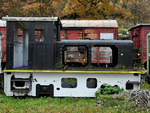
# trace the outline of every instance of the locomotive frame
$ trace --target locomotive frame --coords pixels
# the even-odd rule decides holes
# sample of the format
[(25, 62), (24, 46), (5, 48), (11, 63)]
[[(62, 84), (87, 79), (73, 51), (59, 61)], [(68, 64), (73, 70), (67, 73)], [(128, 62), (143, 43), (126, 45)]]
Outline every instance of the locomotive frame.
[[(107, 83), (113, 86), (119, 86), (119, 87), (124, 89), (125, 90), (136, 90), (140, 89), (141, 72), (139, 71), (88, 71), (60, 71), (40, 70), (32, 71), (34, 70), (5, 70), (4, 83), (4, 91), (7, 96), (41, 96), (62, 97), (95, 97), (95, 92), (103, 85)], [(96, 81), (92, 83), (97, 85), (91, 86), (90, 85), (89, 79), (94, 81)], [(63, 79), (67, 79), (64, 81), (71, 85), (63, 85)], [(67, 80), (74, 79), (76, 83), (72, 83)], [(19, 83), (24, 84), (22, 85), (18, 85)]]

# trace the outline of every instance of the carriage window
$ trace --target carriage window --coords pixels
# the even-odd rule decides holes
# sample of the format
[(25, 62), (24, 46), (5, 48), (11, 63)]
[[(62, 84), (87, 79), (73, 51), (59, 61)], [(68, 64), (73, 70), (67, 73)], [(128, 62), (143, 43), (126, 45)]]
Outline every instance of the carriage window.
[(87, 87), (88, 88), (96, 88), (97, 86), (97, 79), (95, 78), (88, 78), (87, 81), (87, 85), (86, 83)]
[(17, 34), (18, 40), (23, 40), (23, 30), (21, 29), (17, 29)]
[(114, 36), (114, 34), (112, 33), (100, 33), (100, 39), (103, 40), (113, 40)]
[(77, 86), (77, 79), (75, 78), (62, 78), (61, 81), (61, 87), (64, 88), (76, 88)]
[(64, 63), (67, 64), (79, 64), (83, 65), (87, 64), (87, 48), (84, 46), (67, 46), (65, 47), (64, 48)]
[(43, 42), (44, 40), (43, 30), (35, 30), (34, 32), (34, 36), (35, 40), (33, 41), (38, 42)]
[(23, 43), (23, 30), (19, 28), (15, 30), (17, 31), (13, 34), (15, 34), (14, 38), (14, 42), (17, 43)]

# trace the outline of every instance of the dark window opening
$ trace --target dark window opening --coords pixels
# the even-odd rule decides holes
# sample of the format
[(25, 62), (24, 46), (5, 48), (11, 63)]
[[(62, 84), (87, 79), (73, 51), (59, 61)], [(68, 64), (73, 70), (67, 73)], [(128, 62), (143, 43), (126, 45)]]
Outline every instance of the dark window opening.
[(18, 40), (22, 41), (23, 39), (23, 30), (19, 28), (18, 30), (17, 28), (17, 34)]
[(15, 86), (18, 87), (24, 87), (25, 85), (25, 81), (15, 81)]
[(64, 65), (68, 64), (69, 65), (76, 66), (80, 65), (81, 66), (85, 66), (86, 65), (88, 61), (87, 60), (87, 48), (84, 46), (67, 46), (63, 48), (63, 63)]
[(127, 81), (126, 86), (126, 90), (132, 90), (134, 87), (133, 83), (128, 83)]
[(87, 81), (87, 85), (86, 83), (87, 87), (88, 88), (96, 88), (97, 86), (97, 79), (95, 78), (88, 78)]
[(23, 30), (21, 28), (17, 28), (14, 34), (14, 43), (17, 44), (22, 44), (23, 42)]
[(60, 88), (56, 88), (56, 90), (60, 90)]
[(44, 42), (44, 39), (43, 30), (37, 30), (37, 28), (34, 32), (34, 41), (38, 43), (38, 42), (41, 43), (39, 42)]
[(0, 38), (1, 40), (4, 36), (4, 35), (1, 31), (0, 33)]
[(77, 79), (75, 78), (62, 78), (61, 81), (61, 87), (64, 88), (76, 88), (77, 86)]
[(36, 96), (39, 97), (46, 97), (44, 96), (49, 97), (53, 97), (54, 95), (54, 88), (53, 84), (47, 85), (43, 85), (37, 84), (36, 87)]
[(114, 46), (93, 46), (91, 49), (91, 63), (96, 66), (99, 66), (107, 68), (109, 67), (113, 67), (117, 65), (118, 59), (118, 49)]

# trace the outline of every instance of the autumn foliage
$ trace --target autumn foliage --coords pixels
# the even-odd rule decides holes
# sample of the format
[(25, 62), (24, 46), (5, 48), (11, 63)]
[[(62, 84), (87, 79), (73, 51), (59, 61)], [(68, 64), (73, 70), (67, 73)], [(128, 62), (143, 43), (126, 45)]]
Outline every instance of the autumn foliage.
[(122, 25), (126, 26), (139, 23), (144, 23), (144, 22), (148, 23), (150, 21), (149, 19), (150, 15), (148, 14), (150, 9), (148, 7), (150, 3), (150, 1), (148, 0), (0, 0), (0, 17), (8, 15), (9, 16), (29, 16), (44, 17), (57, 16), (63, 19), (115, 19), (119, 21)]

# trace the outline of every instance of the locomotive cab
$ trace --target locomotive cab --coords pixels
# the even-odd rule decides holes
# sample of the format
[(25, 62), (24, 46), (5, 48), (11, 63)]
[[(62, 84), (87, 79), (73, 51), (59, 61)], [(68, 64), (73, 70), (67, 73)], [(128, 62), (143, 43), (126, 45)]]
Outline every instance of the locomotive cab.
[(57, 17), (47, 18), (29, 18), (31, 17), (24, 18), (6, 17), (7, 19), (7, 44), (6, 42), (7, 48), (7, 61), (6, 68), (9, 69), (22, 69), (20, 70), (27, 69), (52, 69), (55, 67), (56, 47), (55, 49), (56, 43), (56, 41), (59, 40), (59, 33), (60, 25), (59, 20)]

